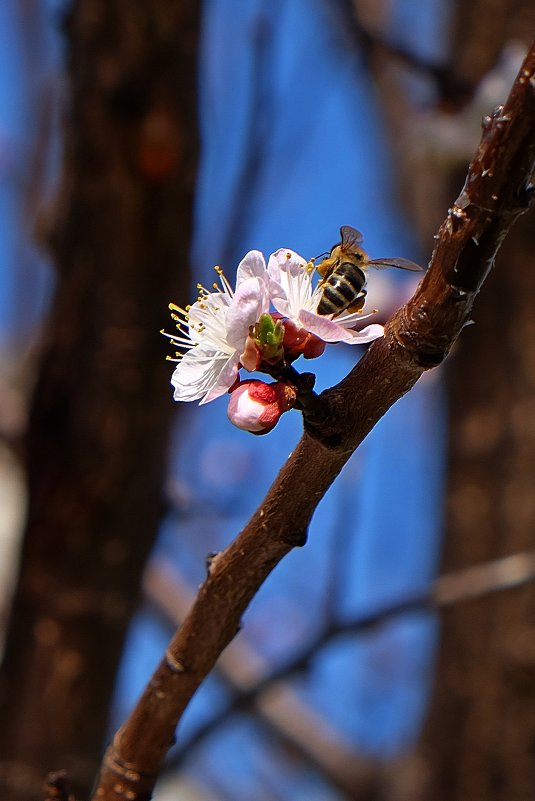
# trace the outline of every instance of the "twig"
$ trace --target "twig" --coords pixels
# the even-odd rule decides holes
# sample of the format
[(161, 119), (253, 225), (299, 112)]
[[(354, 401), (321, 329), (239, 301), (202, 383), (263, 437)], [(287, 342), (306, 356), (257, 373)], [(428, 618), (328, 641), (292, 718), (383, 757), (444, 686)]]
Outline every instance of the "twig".
[(348, 14), (351, 20), (355, 37), (368, 59), (375, 55), (384, 55), (427, 77), (435, 83), (441, 103), (446, 107), (452, 110), (459, 110), (470, 101), (477, 87), (477, 83), (469, 81), (455, 69), (455, 64), (431, 62), (406, 47), (382, 37), (367, 27), (359, 17), (358, 0), (345, 0), (348, 7)]
[(506, 105), (486, 121), (481, 144), (470, 167), (464, 189), (441, 226), (429, 270), (412, 299), (387, 322), (384, 338), (374, 341), (361, 361), (339, 385), (321, 394), (331, 416), (321, 427), (305, 421), (304, 435), (258, 509), (233, 543), (211, 561), (206, 579), (186, 619), (173, 638), (161, 662), (128, 720), (118, 731), (106, 755), (93, 799), (112, 801), (135, 798), (139, 801), (149, 799), (167, 750), (175, 740), (176, 725), (195, 691), (214, 665), (219, 655), (237, 633), (243, 611), (276, 564), (295, 547), (305, 543), (309, 521), (318, 503), (358, 445), (394, 402), (411, 389), (424, 370), (441, 363), (468, 319), (476, 295), (491, 268), (497, 250), (515, 219), (527, 208), (529, 180), (535, 168), (535, 43), (521, 68)]
[(65, 771), (58, 771), (49, 774), (45, 786), (45, 792), (44, 801), (76, 801), (75, 797), (71, 790), (67, 775)]
[[(527, 551), (445, 574), (437, 579), (429, 589), (394, 601), (390, 600), (375, 610), (343, 622), (330, 622), (289, 659), (267, 674), (249, 647), (232, 658), (232, 652), (241, 642), (237, 642), (221, 657), (220, 664), (224, 678), (234, 686), (234, 697), (208, 721), (197, 729), (168, 762), (168, 767), (178, 765), (199, 744), (233, 714), (258, 703), (259, 697), (269, 689), (284, 682), (294, 674), (306, 670), (321, 648), (335, 638), (368, 631), (395, 617), (413, 611), (434, 610), (455, 605), (498, 592), (523, 586), (535, 581), (535, 551)], [(153, 564), (147, 572), (144, 585), (147, 598), (159, 608), (174, 625), (179, 625), (185, 611), (185, 600), (190, 597), (182, 582), (174, 584), (169, 570)], [(359, 772), (362, 779), (364, 764)], [(262, 714), (263, 706), (258, 711)]]
[[(375, 761), (360, 754), (340, 731), (336, 730), (329, 721), (307, 707), (291, 685), (287, 681), (270, 682), (268, 692), (254, 698), (249, 695), (251, 689), (264, 679), (270, 665), (245, 638), (238, 638), (221, 656), (214, 670), (231, 692), (231, 700), (227, 707), (198, 729), (166, 763), (166, 770), (178, 766), (194, 747), (237, 712), (254, 702), (257, 719), (264, 728), (280, 740), (287, 743), (346, 796), (354, 797), (373, 781)], [(196, 595), (181, 574), (161, 560), (155, 560), (147, 568), (143, 583), (145, 597), (174, 629), (180, 625)]]

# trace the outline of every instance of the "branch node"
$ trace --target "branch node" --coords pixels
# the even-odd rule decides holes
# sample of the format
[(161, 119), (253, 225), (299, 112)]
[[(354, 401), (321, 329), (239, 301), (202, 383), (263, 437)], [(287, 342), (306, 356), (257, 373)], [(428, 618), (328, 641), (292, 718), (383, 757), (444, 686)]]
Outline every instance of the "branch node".
[(60, 771), (49, 773), (45, 785), (45, 801), (76, 801), (75, 797), (71, 790), (65, 769)]
[(517, 197), (519, 206), (523, 211), (527, 211), (535, 201), (535, 187), (531, 181), (531, 177), (526, 186), (519, 192)]
[(170, 648), (167, 648), (165, 655), (165, 663), (169, 670), (175, 674), (183, 674), (187, 671), (184, 665), (180, 660), (175, 657)]
[(214, 563), (220, 552), (212, 551), (207, 554), (205, 561), (206, 571), (208, 576), (211, 576), (213, 571)]
[[(414, 307), (404, 306), (385, 328), (385, 335), (390, 345), (400, 349), (413, 362), (420, 367), (427, 369), (437, 366), (444, 360), (449, 351), (450, 341), (449, 337), (442, 337), (442, 341), (434, 341), (433, 334), (433, 327), (427, 304), (425, 300)], [(425, 321), (428, 331), (427, 333), (422, 325)], [(414, 325), (415, 319), (418, 325)]]
[(280, 539), (288, 546), (291, 548), (298, 547), (302, 547), (306, 545), (308, 537), (308, 526), (303, 529), (291, 529), (283, 534)]

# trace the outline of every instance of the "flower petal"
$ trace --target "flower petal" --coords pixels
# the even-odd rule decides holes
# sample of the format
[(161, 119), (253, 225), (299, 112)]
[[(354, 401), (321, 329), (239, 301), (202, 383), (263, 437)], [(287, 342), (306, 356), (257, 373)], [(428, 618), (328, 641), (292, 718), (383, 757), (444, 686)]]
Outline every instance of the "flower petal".
[(362, 344), (373, 340), (383, 335), (384, 331), (383, 326), (376, 324), (369, 325), (361, 331), (345, 327), (328, 317), (302, 309), (299, 314), (299, 323), (308, 331), (314, 334), (324, 341), (332, 343), (339, 342), (344, 342), (350, 344)]
[[(383, 336), (384, 336), (384, 326), (380, 324), (372, 324), (356, 332), (354, 329), (348, 329), (346, 333), (353, 334), (358, 341), (356, 344), (365, 344)], [(355, 340), (350, 340), (348, 344), (353, 344)], [(348, 342), (348, 340), (343, 340), (344, 342)]]
[(269, 297), (266, 283), (258, 277), (252, 277), (243, 281), (237, 289), (227, 312), (225, 320), (227, 343), (241, 353), (244, 349), (245, 341), (249, 333), (249, 327), (259, 320), (261, 315), (269, 310)]
[(257, 250), (252, 250), (247, 253), (239, 264), (237, 271), (236, 290), (245, 281), (250, 278), (256, 277), (267, 282), (267, 275), (265, 259), (263, 253)]
[[(174, 370), (171, 381), (175, 388), (174, 399), (181, 401), (192, 401), (202, 399), (201, 403), (207, 402), (207, 396), (209, 401), (227, 391), (234, 381), (238, 371), (238, 354), (228, 354), (207, 345), (198, 345), (186, 352)], [(216, 394), (212, 394), (215, 390)]]
[(235, 382), (239, 372), (239, 356), (236, 352), (224, 363), (209, 390), (198, 405), (202, 405), (216, 399), (227, 392)]
[(287, 275), (294, 277), (300, 273), (307, 265), (307, 261), (293, 250), (286, 248), (280, 248), (269, 257), (267, 271), (270, 277), (278, 283), (281, 284), (281, 279)]
[(270, 280), (270, 294), (273, 305), (279, 313), (292, 319), (297, 320), (300, 310), (312, 308), (311, 304), (314, 293), (312, 286), (312, 269), (303, 257), (291, 250), (282, 248), (272, 254), (268, 261), (268, 273)]

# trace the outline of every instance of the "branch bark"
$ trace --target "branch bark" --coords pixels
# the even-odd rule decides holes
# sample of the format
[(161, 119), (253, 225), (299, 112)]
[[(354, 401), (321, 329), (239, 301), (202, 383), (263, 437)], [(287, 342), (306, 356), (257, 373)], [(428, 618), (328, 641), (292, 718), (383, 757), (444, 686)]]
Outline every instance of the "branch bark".
[(182, 627), (177, 632), (131, 716), (115, 736), (107, 752), (93, 799), (112, 801), (135, 796), (140, 801), (149, 798), (167, 750), (174, 740), (176, 725), (195, 691), (239, 628), (241, 616), (256, 591), (279, 561), (294, 547), (305, 543), (308, 524), (317, 504), (354, 450), (394, 402), (411, 389), (423, 371), (440, 363), (469, 319), (474, 299), (493, 264), (495, 255), (514, 220), (526, 209), (530, 198), (530, 179), (535, 167), (535, 43), (531, 48), (515, 82), (506, 105), (484, 121), (483, 137), (468, 173), (465, 186), (440, 229), (428, 272), (411, 300), (394, 315), (385, 328), (385, 337), (373, 343), (361, 361), (340, 384), (321, 395), (330, 410), (328, 422), (320, 428), (305, 419), (304, 435), (258, 509), (234, 542), (211, 561), (206, 579)]

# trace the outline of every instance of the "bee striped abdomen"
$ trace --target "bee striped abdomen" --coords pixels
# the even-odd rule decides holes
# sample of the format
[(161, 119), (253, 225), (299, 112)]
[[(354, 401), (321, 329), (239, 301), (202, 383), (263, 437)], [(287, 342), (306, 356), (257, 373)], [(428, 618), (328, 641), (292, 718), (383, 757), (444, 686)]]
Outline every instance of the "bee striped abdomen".
[(322, 297), (318, 305), (317, 313), (323, 315), (340, 313), (354, 303), (366, 282), (366, 277), (362, 270), (349, 262), (344, 262), (333, 271), (324, 282)]

